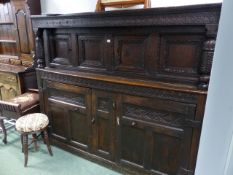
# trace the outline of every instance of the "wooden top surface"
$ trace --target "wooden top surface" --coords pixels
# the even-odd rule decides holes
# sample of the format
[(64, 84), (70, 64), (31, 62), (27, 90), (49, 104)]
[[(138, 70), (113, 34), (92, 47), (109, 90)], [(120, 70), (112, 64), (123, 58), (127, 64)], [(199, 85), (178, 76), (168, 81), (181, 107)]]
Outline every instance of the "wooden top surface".
[(174, 7), (151, 8), (145, 9), (122, 10), (101, 12), (93, 12), (70, 14), (58, 14), (38, 15), (31, 16), (32, 20), (33, 28), (56, 28), (79, 27), (103, 27), (126, 26), (137, 26), (170, 25), (193, 25), (214, 24), (218, 24), (221, 8), (221, 3), (217, 3), (215, 4), (207, 4), (186, 6)]
[(15, 65), (4, 64), (0, 64), (0, 71), (3, 72), (17, 73), (24, 72), (27, 68), (23, 66)]

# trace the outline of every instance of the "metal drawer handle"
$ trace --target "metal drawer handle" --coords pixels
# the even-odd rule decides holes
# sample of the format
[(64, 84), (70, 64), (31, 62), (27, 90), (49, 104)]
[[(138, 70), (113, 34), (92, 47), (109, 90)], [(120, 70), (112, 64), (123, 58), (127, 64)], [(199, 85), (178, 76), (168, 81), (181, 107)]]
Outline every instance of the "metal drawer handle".
[(77, 108), (74, 108), (74, 110), (75, 112), (79, 111), (79, 108), (75, 107)]
[(93, 119), (91, 121), (93, 125), (95, 122), (95, 118), (91, 118)]
[(120, 119), (121, 118), (117, 117), (117, 125), (120, 126)]
[(131, 126), (136, 126), (136, 122), (134, 120), (131, 124)]

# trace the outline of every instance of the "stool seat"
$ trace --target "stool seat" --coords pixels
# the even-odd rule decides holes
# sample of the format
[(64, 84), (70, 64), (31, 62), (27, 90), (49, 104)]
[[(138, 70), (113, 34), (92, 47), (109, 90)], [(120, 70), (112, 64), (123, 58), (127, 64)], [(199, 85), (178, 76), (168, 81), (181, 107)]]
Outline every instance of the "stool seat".
[(28, 114), (21, 117), (17, 120), (15, 126), (16, 126), (16, 130), (20, 132), (34, 132), (39, 131), (45, 128), (49, 123), (48, 117), (44, 114), (40, 113), (31, 113), (33, 114)]

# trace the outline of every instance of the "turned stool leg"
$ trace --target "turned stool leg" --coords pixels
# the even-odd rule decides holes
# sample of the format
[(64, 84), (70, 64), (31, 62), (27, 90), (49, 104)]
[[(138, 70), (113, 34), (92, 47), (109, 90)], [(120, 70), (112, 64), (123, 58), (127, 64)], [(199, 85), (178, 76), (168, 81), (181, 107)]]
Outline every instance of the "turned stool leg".
[(26, 133), (22, 134), (23, 140), (23, 148), (24, 152), (23, 150), (25, 159), (24, 163), (24, 167), (28, 166), (27, 165), (28, 159), (28, 134), (24, 134)]
[(49, 152), (49, 153), (52, 157), (53, 155), (50, 145), (48, 135), (46, 128), (43, 132), (44, 134), (44, 140), (47, 146), (47, 148)]
[(2, 129), (4, 137), (3, 139), (3, 143), (6, 144), (7, 142), (7, 135), (4, 123), (3, 119), (0, 119), (0, 126)]
[(21, 140), (22, 152), (23, 153), (24, 152), (23, 143), (23, 134), (20, 135)]
[(38, 149), (37, 142), (37, 134), (33, 133), (35, 134), (32, 134), (34, 146), (35, 147), (35, 151), (39, 150)]

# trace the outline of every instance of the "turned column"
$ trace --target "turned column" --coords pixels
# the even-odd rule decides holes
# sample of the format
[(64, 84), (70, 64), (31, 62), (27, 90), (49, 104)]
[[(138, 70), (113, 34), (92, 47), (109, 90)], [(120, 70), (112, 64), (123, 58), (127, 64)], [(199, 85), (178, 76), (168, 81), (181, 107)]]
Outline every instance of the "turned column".
[(35, 63), (37, 64), (36, 67), (39, 68), (44, 68), (45, 66), (45, 61), (44, 50), (43, 35), (43, 31), (42, 29), (38, 29), (37, 31), (36, 29), (35, 35), (36, 39), (35, 37)]

